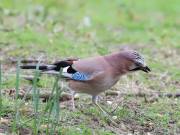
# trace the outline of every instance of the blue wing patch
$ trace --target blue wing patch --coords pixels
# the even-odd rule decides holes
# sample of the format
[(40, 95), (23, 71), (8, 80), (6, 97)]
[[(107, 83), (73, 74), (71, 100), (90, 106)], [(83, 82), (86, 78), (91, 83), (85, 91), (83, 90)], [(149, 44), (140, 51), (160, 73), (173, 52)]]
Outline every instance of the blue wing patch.
[(73, 74), (72, 73), (72, 78), (73, 80), (82, 81), (87, 81), (89, 79), (89, 75), (86, 74), (81, 72), (77, 72)]

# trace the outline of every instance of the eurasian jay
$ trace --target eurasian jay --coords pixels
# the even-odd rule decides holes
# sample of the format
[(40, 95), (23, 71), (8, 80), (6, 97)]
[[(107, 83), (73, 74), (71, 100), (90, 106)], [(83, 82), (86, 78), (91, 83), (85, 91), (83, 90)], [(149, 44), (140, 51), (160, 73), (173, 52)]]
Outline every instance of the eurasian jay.
[[(62, 77), (67, 81), (68, 87), (73, 91), (72, 101), (73, 107), (74, 109), (74, 94), (77, 93), (86, 93), (91, 95), (92, 97), (92, 102), (99, 108), (104, 112), (104, 110), (98, 105), (97, 100), (98, 95), (102, 92), (109, 89), (118, 82), (119, 78), (123, 75), (130, 72), (139, 71), (143, 71), (147, 73), (151, 71), (149, 67), (145, 64), (144, 58), (137, 52), (132, 50), (124, 50), (119, 52), (110, 54), (108, 55), (89, 58), (81, 59), (70, 59), (62, 61), (59, 61), (49, 65), (44, 64), (39, 66), (39, 70), (43, 72), (52, 71), (59, 72), (62, 67)], [(20, 67), (23, 69), (35, 69), (37, 65), (24, 65)]]

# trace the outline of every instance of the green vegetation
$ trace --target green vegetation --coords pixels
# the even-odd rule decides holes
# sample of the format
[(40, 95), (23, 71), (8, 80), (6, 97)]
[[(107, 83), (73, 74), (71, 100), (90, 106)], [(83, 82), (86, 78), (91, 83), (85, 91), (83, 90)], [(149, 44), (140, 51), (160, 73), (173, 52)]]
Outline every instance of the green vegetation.
[[(128, 93), (140, 92), (151, 93), (161, 92), (166, 93), (176, 93), (180, 91), (180, 21), (179, 17), (180, 9), (180, 0), (152, 0), (148, 1), (142, 0), (115, 0), (111, 1), (107, 0), (91, 0), (87, 1), (77, 0), (51, 0), (47, 1), (43, 0), (1, 0), (0, 5), (0, 65), (2, 72), (0, 72), (0, 133), (15, 133), (19, 134), (32, 133), (51, 133), (55, 132), (64, 135), (89, 135), (93, 134), (106, 135), (110, 135), (117, 134), (121, 132), (141, 134), (145, 134), (149, 132), (153, 134), (180, 134), (180, 99), (163, 97), (157, 98), (154, 96), (147, 97), (147, 101), (141, 97), (131, 96), (125, 95), (122, 103), (113, 114), (117, 119), (120, 128), (112, 127), (107, 120), (91, 102), (90, 98), (86, 95), (82, 95), (75, 103), (77, 107), (76, 111), (71, 111), (69, 100), (61, 103), (60, 111), (58, 105), (57, 94), (61, 92), (56, 83), (54, 77), (42, 76), (40, 82), (36, 82), (38, 78), (38, 72), (33, 73), (16, 69), (16, 65), (10, 61), (13, 59), (36, 59), (43, 58), (44, 62), (51, 62), (68, 57), (82, 58), (87, 57), (106, 54), (120, 49), (126, 47), (137, 50), (143, 54), (152, 72), (148, 75), (141, 72), (136, 73), (132, 75), (124, 76), (113, 89)], [(100, 102), (104, 108), (110, 110), (114, 109), (104, 99), (112, 100), (114, 105), (120, 100), (121, 96), (106, 96), (102, 94), (103, 99)], [(53, 97), (51, 101), (45, 103), (39, 99), (39, 90), (44, 88), (50, 90)], [(17, 94), (23, 90), (27, 91), (33, 86), (34, 95), (33, 100), (26, 100), (17, 98)], [(36, 76), (33, 85), (21, 77), (22, 74), (30, 74)]]

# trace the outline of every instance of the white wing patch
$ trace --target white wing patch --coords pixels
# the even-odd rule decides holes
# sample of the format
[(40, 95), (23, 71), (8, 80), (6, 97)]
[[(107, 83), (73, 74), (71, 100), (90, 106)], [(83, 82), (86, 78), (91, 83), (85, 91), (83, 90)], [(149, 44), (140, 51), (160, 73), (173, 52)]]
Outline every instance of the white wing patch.
[(68, 73), (67, 70), (70, 66), (63, 68), (62, 73), (63, 76), (65, 77), (72, 78), (72, 74)]
[(67, 73), (67, 69), (71, 66), (66, 66), (68, 67), (64, 67), (62, 73)]
[(68, 69), (70, 66), (63, 68), (62, 72), (62, 76), (69, 78), (73, 79), (71, 80), (82, 81), (86, 81), (91, 77), (87, 74), (82, 72), (78, 72), (78, 71), (74, 73), (68, 73)]

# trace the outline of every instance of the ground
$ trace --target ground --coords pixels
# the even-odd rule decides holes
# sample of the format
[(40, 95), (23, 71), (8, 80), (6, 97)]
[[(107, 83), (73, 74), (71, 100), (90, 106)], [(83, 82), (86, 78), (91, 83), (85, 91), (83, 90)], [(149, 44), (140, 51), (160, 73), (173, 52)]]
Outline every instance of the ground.
[[(157, 97), (157, 93), (178, 93), (180, 89), (180, 20), (179, 16), (180, 10), (180, 0), (154, 0), (148, 1), (140, 0), (136, 1), (132, 0), (116, 0), (112, 1), (104, 0), (93, 0), (89, 1), (73, 0), (52, 0), (48, 1), (40, 0), (16, 0), (12, 1), (8, 0), (2, 0), (0, 3), (0, 59), (2, 67), (2, 77), (1, 94), (2, 102), (0, 106), (0, 132), (7, 134), (30, 134), (34, 133), (44, 134), (49, 132), (66, 135), (77, 135), (81, 134), (86, 135), (96, 134), (103, 135), (126, 134), (180, 134), (180, 98)], [(32, 84), (23, 79), (22, 75), (33, 74), (32, 72), (20, 70), (20, 79), (15, 76), (19, 73), (16, 69), (16, 60), (21, 59), (42, 59), (46, 63), (61, 59), (70, 58), (82, 58), (99, 55), (103, 55), (120, 50), (123, 48), (129, 48), (134, 49), (141, 53), (145, 58), (146, 62), (153, 71), (149, 74), (140, 72), (123, 76), (116, 86), (108, 91), (120, 92), (120, 95), (115, 95), (102, 93), (100, 103), (105, 108), (110, 111), (120, 102), (120, 103), (113, 115), (119, 127), (114, 126), (106, 118), (91, 102), (91, 98), (87, 95), (81, 95), (76, 101), (76, 109), (72, 112), (69, 101), (60, 102), (61, 107), (59, 111), (56, 105), (54, 105), (50, 114), (50, 120), (48, 112), (49, 108), (43, 113), (44, 108), (48, 106), (46, 102), (39, 100), (28, 100), (18, 99), (10, 95), (15, 93), (14, 89), (19, 87), (25, 91), (30, 88)], [(54, 77), (50, 77), (43, 75), (37, 86), (41, 90), (46, 89), (52, 92)], [(46, 130), (48, 125), (52, 126), (56, 124), (55, 130), (49, 131)], [(60, 116), (58, 123), (52, 123)], [(141, 96), (137, 93), (145, 93), (146, 96)]]

